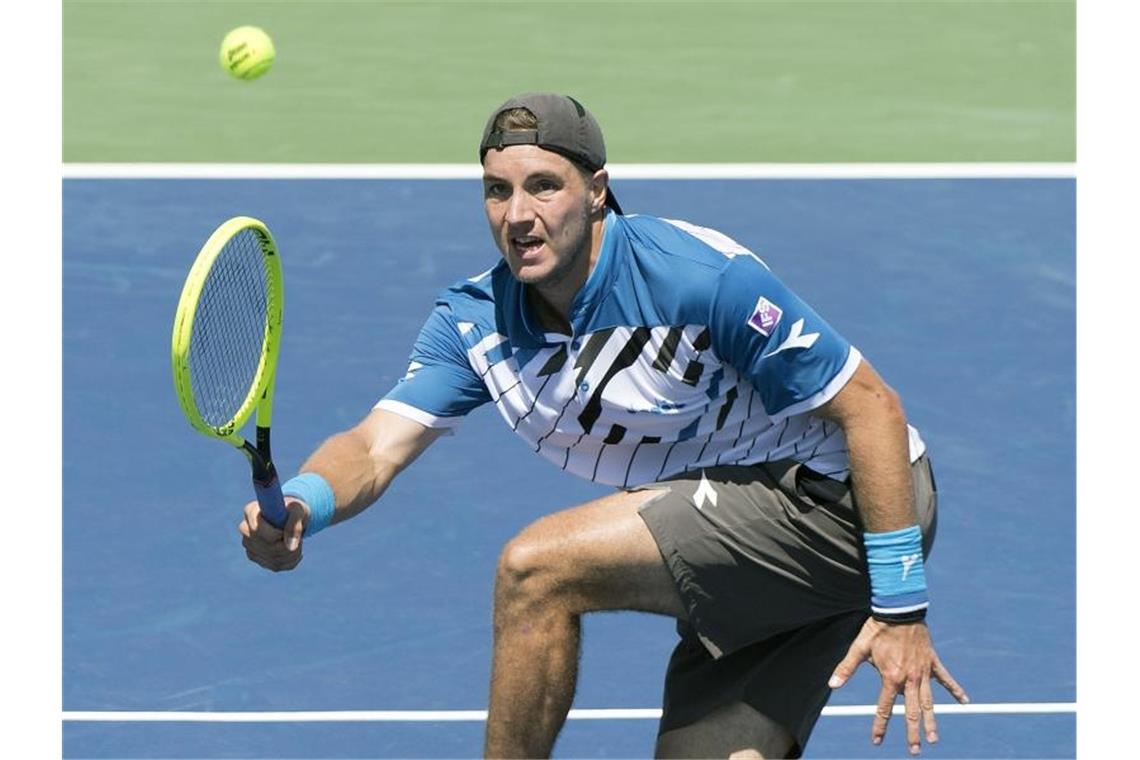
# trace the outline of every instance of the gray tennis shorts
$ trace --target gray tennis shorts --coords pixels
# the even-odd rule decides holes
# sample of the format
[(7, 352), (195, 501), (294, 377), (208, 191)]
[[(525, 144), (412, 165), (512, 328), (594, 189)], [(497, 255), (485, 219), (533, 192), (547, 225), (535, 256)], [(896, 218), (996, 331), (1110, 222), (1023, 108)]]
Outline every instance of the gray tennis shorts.
[[(639, 510), (672, 573), (689, 618), (677, 624), (681, 639), (672, 656), (666, 678), (661, 732), (689, 725), (725, 704), (743, 701), (788, 730), (802, 750), (831, 692), (826, 683), (870, 613), (870, 592), (862, 540), (863, 531), (848, 484), (829, 479), (791, 460), (764, 464), (707, 468), (643, 487), (663, 491)], [(924, 455), (911, 467), (924, 552), (929, 553), (935, 534), (937, 493), (929, 460)]]

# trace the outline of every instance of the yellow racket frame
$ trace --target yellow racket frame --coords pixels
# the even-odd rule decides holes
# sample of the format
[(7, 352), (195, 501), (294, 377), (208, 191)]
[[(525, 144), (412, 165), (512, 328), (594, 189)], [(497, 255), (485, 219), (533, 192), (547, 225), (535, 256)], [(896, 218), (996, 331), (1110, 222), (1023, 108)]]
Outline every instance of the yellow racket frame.
[[(176, 312), (172, 340), (172, 365), (175, 389), (181, 407), (187, 419), (195, 429), (209, 437), (225, 441), (238, 448), (244, 448), (247, 442), (239, 433), (256, 408), (256, 426), (268, 430), (271, 422), (275, 372), (279, 350), (283, 312), (283, 279), (280, 258), (275, 241), (264, 223), (252, 217), (238, 216), (225, 221), (213, 232), (198, 254), (184, 285)], [(232, 419), (221, 425), (211, 425), (203, 419), (195, 403), (191, 382), (190, 349), (193, 322), (203, 288), (210, 271), (225, 246), (236, 234), (247, 230), (252, 231), (258, 238), (264, 259), (267, 297), (266, 326), (260, 361), (248, 394)]]

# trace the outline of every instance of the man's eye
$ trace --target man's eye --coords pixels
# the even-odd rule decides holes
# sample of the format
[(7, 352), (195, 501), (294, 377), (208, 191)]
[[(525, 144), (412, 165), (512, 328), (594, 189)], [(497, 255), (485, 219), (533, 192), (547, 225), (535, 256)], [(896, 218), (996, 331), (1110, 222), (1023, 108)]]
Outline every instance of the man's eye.
[(541, 180), (536, 183), (536, 188), (537, 192), (550, 192), (556, 190), (558, 186), (555, 182), (548, 180)]
[(485, 186), (485, 195), (489, 197), (503, 197), (508, 194), (508, 190), (505, 184), (501, 183), (493, 183)]

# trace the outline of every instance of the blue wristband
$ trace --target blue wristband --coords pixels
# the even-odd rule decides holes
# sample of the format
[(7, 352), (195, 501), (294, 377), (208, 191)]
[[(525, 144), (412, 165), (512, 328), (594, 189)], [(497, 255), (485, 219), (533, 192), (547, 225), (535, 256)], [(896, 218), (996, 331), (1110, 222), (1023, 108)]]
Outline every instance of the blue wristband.
[(282, 485), (282, 494), (303, 500), (310, 507), (310, 518), (304, 532), (304, 536), (310, 536), (324, 529), (331, 523), (335, 509), (335, 497), (331, 486), (321, 475), (309, 472), (293, 477)]
[(871, 585), (871, 610), (874, 618), (887, 622), (911, 622), (924, 619), (929, 604), (924, 570), (921, 529), (916, 525), (904, 529), (883, 533), (863, 533)]

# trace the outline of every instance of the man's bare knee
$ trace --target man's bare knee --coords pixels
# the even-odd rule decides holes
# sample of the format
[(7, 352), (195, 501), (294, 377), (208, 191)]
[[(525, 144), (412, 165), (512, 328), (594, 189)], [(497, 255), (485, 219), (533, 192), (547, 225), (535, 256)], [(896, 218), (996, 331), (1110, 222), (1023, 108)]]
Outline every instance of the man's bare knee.
[(496, 612), (508, 607), (532, 610), (539, 606), (562, 605), (567, 578), (563, 561), (546, 541), (531, 536), (525, 530), (508, 542), (501, 553), (498, 564), (495, 585)]
[(728, 760), (765, 760), (762, 754), (757, 750), (753, 748), (748, 748), (732, 752), (728, 757)]
[(514, 593), (531, 584), (528, 582), (534, 580), (547, 568), (543, 559), (541, 550), (521, 535), (513, 538), (506, 544), (500, 554), (496, 575), (496, 588)]
[(698, 722), (662, 733), (658, 738), (656, 752), (657, 758), (696, 758), (723, 757), (741, 760), (769, 759), (786, 757), (795, 744), (794, 738), (781, 726), (760, 713), (746, 703), (736, 702), (720, 708)]
[(683, 617), (685, 612), (671, 575), (648, 528), (636, 511), (651, 495), (645, 493), (621, 493), (541, 518), (524, 529), (505, 546), (498, 564), (495, 596), (496, 606), (556, 610), (574, 615), (603, 610), (629, 609)]

